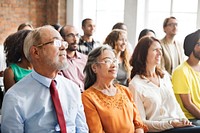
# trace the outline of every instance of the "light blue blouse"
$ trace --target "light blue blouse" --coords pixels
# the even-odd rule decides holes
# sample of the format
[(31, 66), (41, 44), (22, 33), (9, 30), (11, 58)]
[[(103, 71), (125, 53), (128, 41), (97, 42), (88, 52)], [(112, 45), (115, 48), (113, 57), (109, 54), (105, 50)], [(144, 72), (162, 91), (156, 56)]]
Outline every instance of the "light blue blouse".
[[(5, 95), (2, 107), (1, 132), (6, 133), (25, 133), (54, 133), (60, 130), (57, 119), (55, 109), (54, 111), (54, 106), (51, 99), (49, 88), (52, 79), (47, 78), (39, 74), (33, 70), (31, 73), (18, 82), (7, 91)], [(55, 79), (57, 83), (57, 87), (61, 103), (65, 118), (66, 122), (67, 130), (68, 133), (88, 133), (88, 128), (86, 122), (84, 111), (82, 103), (80, 90), (78, 86), (73, 82), (58, 74)]]

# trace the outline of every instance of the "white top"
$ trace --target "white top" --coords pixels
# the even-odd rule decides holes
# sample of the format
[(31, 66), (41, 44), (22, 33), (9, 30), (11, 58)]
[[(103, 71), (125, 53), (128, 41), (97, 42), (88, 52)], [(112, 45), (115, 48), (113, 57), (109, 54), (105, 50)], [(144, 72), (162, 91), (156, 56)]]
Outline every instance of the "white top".
[(178, 53), (176, 46), (177, 45), (171, 44), (166, 46), (170, 47), (168, 48), (170, 49), (169, 52), (172, 58), (171, 57), (172, 65), (172, 69), (173, 67), (172, 73), (176, 67), (180, 64), (179, 62), (179, 58), (178, 55), (177, 57)]
[(166, 72), (165, 71), (165, 76), (161, 79), (162, 78), (159, 79), (160, 83), (160, 87), (157, 86), (147, 79), (141, 79), (139, 75), (135, 75), (131, 81), (130, 80), (129, 87), (130, 89), (133, 94), (134, 98), (142, 119), (144, 123), (148, 126), (150, 132), (157, 132), (173, 128), (173, 126), (168, 123), (169, 120), (176, 119), (186, 118), (179, 105), (177, 101), (173, 92), (171, 81), (168, 73)]

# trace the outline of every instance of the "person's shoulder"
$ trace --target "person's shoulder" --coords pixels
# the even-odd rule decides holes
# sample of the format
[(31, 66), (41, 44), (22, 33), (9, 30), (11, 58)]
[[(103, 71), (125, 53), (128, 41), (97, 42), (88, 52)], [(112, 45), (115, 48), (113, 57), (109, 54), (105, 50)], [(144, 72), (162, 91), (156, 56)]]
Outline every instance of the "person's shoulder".
[(87, 89), (82, 93), (82, 97), (87, 97), (91, 99), (97, 96), (98, 95), (100, 95), (98, 94), (103, 92), (99, 92), (101, 91), (95, 89), (95, 88), (91, 86), (92, 87), (90, 87)]
[(99, 46), (103, 45), (100, 41), (96, 40), (93, 38), (93, 41), (95, 46)]
[(9, 67), (14, 68), (18, 67), (19, 66), (15, 63), (11, 63), (9, 66)]
[(57, 77), (59, 81), (63, 83), (63, 82), (67, 84), (68, 85), (72, 85), (73, 87), (75, 83), (71, 80), (61, 75), (58, 75)]
[(176, 39), (175, 42), (175, 44), (182, 46), (183, 46), (183, 42), (179, 40)]
[(173, 72), (173, 73), (182, 72), (188, 71), (190, 68), (189, 64), (185, 61), (186, 62), (184, 62), (177, 66)]
[(96, 40), (94, 40), (95, 43), (100, 45), (102, 43), (100, 41)]
[(76, 91), (80, 92), (80, 88), (79, 87), (76, 83), (69, 79), (63, 76), (59, 75), (57, 76), (59, 77), (57, 77), (59, 81), (60, 83), (61, 81), (61, 83), (64, 87), (65, 89), (66, 87), (66, 91), (67, 90), (73, 91), (78, 92)]
[(29, 91), (28, 87), (29, 88), (32, 86), (30, 85), (34, 85), (33, 80), (30, 74), (29, 74), (17, 82), (10, 88), (8, 90), (6, 93), (10, 93), (10, 94), (14, 93), (16, 95), (23, 95), (28, 91)]
[(119, 84), (115, 84), (116, 88), (118, 88), (118, 89), (122, 91), (120, 92), (127, 92), (125, 93), (129, 92), (128, 93), (130, 92), (129, 88), (123, 85)]
[(165, 81), (163, 82), (171, 82), (171, 76), (166, 70), (162, 70), (163, 74), (164, 74), (163, 77), (163, 78), (160, 79)]
[(79, 41), (78, 45), (84, 44), (84, 39), (83, 41), (82, 35), (79, 39)]
[(190, 68), (189, 64), (186, 63), (188, 62), (184, 62), (178, 66), (173, 72), (172, 75), (172, 79), (178, 78), (176, 79), (178, 79), (189, 76), (191, 72), (192, 71), (193, 71), (191, 67)]
[(163, 43), (164, 45), (165, 39), (165, 38), (161, 38), (163, 39), (159, 39), (159, 40), (162, 46)]
[(165, 70), (161, 70), (164, 75), (164, 77), (170, 77), (170, 76), (169, 72)]
[(133, 84), (137, 84), (138, 82), (138, 85), (141, 81), (141, 77), (138, 75), (136, 75), (131, 79), (130, 83)]
[(134, 87), (136, 91), (142, 92), (146, 90), (147, 87), (149, 87), (149, 80), (146, 79), (148, 78), (143, 77), (143, 78), (139, 75), (138, 74), (134, 76), (129, 83), (129, 88), (130, 88)]
[(82, 94), (85, 95), (91, 94), (90, 93), (95, 91), (95, 87), (94, 89), (91, 85), (89, 88), (85, 90)]
[(132, 93), (131, 95), (131, 92), (129, 88), (125, 86), (120, 84), (116, 84), (116, 87), (123, 96), (124, 94), (129, 97), (131, 97)]
[(9, 66), (4, 70), (4, 74), (7, 74), (5, 75), (12, 73), (13, 73), (11, 66)]
[(87, 60), (88, 56), (87, 55), (82, 53), (78, 51), (76, 51), (77, 56), (82, 59), (85, 60)]

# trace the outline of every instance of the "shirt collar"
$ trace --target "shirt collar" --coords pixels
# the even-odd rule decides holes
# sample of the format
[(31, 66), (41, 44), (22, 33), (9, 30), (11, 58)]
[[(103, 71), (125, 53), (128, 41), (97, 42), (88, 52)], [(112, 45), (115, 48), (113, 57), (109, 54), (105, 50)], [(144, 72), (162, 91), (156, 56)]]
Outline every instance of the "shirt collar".
[(81, 59), (81, 53), (77, 51), (76, 50), (76, 54), (77, 58)]
[[(34, 72), (34, 68), (31, 74), (34, 79), (45, 86), (49, 88), (51, 83), (52, 79), (46, 77), (41, 75), (35, 71)], [(57, 75), (55, 78), (56, 82), (57, 80)]]
[(95, 42), (93, 37), (91, 42), (86, 42), (83, 38), (83, 36), (81, 36), (80, 39), (80, 43), (90, 43), (94, 44)]
[[(76, 51), (75, 52), (75, 56), (73, 58), (76, 58), (81, 59), (81, 55), (80, 52)], [(67, 54), (67, 58), (71, 59), (71, 56), (70, 58)]]

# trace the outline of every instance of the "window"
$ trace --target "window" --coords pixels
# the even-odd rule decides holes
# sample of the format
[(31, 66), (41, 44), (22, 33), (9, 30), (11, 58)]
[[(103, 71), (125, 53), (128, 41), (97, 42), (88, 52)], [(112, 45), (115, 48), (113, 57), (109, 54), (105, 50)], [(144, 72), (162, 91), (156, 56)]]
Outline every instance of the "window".
[[(172, 16), (176, 17), (179, 23), (178, 30), (177, 38), (181, 41), (183, 41), (184, 37), (188, 34), (196, 30), (198, 25), (197, 21), (200, 21), (200, 18), (198, 18), (198, 14), (200, 13), (200, 9), (198, 12), (198, 4), (200, 7), (200, 3), (198, 3), (198, 0), (192, 0), (192, 2), (188, 0), (82, 0), (82, 6), (81, 10), (74, 6), (75, 10), (80, 10), (81, 17), (79, 21), (87, 17), (91, 18), (95, 21), (96, 25), (96, 34), (94, 35), (96, 39), (102, 42), (111, 30), (113, 25), (118, 22), (128, 22), (128, 29), (129, 41), (134, 44), (137, 42), (138, 35), (141, 30), (145, 28), (149, 28), (155, 31), (158, 39), (163, 38), (165, 34), (163, 30), (163, 22), (165, 18)], [(70, 17), (77, 17), (77, 15), (69, 16)], [(129, 9), (135, 9), (130, 11)], [(128, 16), (126, 18), (123, 16)]]
[(156, 32), (158, 38), (160, 38), (160, 39), (164, 37), (163, 24), (164, 19), (168, 17), (173, 16), (178, 20), (178, 30), (177, 38), (182, 41), (186, 35), (196, 30), (197, 24), (197, 18), (198, 0), (193, 0), (192, 2), (188, 0), (164, 0), (148, 0), (148, 10), (146, 11), (147, 17), (146, 23), (147, 21), (146, 27), (148, 27), (152, 29)]
[(124, 0), (83, 0), (83, 19), (88, 18), (86, 17), (91, 18), (95, 21), (96, 25), (95, 39), (96, 39), (101, 42), (103, 42), (103, 41), (107, 35), (111, 32), (113, 25), (118, 22), (124, 22)]

